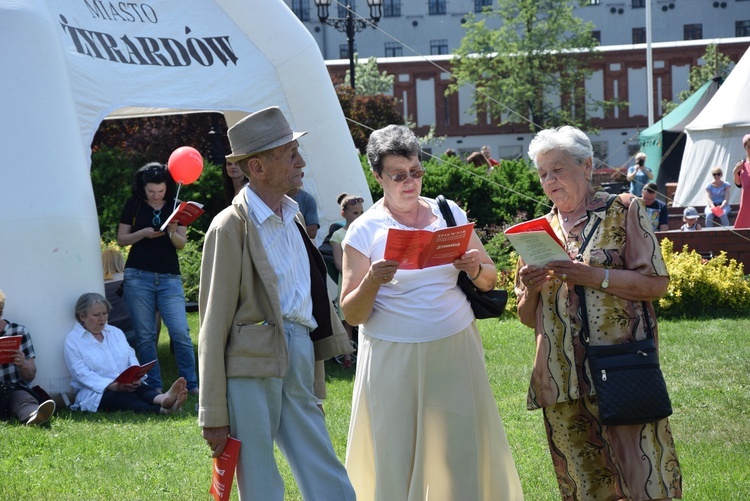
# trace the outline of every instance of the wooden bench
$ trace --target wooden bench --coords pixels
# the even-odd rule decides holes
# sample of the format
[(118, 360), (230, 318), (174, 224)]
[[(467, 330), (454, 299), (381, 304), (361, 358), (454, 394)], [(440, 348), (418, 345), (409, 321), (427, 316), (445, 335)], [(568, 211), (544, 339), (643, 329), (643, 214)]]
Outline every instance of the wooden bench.
[[(681, 206), (668, 206), (669, 218), (669, 230), (679, 230), (683, 224), (683, 214), (685, 207)], [(735, 220), (739, 208), (739, 204), (730, 205), (729, 223), (733, 227)], [(701, 206), (694, 206), (700, 216), (699, 222), (705, 229), (705, 205)], [(719, 221), (715, 219), (715, 226), (718, 226)]]

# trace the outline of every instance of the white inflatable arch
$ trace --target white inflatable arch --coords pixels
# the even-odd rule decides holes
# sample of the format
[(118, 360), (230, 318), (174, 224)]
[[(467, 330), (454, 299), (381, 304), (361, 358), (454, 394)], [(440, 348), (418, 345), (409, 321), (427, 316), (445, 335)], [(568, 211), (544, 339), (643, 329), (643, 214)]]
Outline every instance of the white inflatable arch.
[(90, 144), (102, 119), (195, 111), (223, 111), (230, 126), (248, 113), (274, 104), (281, 108), (294, 128), (311, 132), (300, 143), (307, 162), (305, 186), (318, 200), (322, 227), (341, 218), (334, 198), (342, 191), (370, 195), (350, 135), (318, 47), (307, 31), (281, 0), (150, 0), (131, 2), (96, 0), (0, 0), (0, 145), (0, 287), (7, 295), (4, 318), (27, 325), (34, 341), (38, 370), (35, 382), (54, 395), (70, 392), (70, 380), (63, 356), (64, 337), (73, 325), (73, 305), (82, 292), (103, 290), (97, 215), (90, 177)]

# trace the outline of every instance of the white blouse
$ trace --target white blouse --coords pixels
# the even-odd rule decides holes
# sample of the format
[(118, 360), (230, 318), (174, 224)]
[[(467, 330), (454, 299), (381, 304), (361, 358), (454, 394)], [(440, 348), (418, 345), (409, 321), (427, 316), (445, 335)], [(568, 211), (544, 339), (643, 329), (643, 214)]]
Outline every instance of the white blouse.
[(104, 391), (124, 370), (133, 365), (139, 365), (135, 352), (128, 343), (123, 332), (118, 328), (107, 324), (102, 333), (104, 337), (102, 342), (97, 341), (90, 332), (86, 331), (80, 323), (76, 323), (73, 328), (66, 336), (64, 351), (65, 360), (72, 377), (71, 385), (77, 394), (71, 409), (95, 412), (97, 411)]

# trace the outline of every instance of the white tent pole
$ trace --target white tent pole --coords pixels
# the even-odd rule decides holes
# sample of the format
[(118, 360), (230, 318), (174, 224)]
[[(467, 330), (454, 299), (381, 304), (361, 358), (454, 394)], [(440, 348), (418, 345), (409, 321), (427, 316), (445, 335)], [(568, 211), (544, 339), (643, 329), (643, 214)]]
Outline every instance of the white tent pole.
[(648, 116), (648, 122), (649, 126), (654, 125), (654, 104), (653, 97), (654, 93), (653, 72), (652, 49), (651, 44), (652, 40), (651, 19), (651, 0), (646, 0), (646, 45), (647, 67), (647, 94)]

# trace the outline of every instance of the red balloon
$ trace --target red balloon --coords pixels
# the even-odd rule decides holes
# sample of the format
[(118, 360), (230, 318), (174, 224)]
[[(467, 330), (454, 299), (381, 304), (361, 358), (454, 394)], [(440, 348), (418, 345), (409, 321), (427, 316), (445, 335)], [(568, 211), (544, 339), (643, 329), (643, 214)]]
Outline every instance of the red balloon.
[(200, 153), (194, 148), (188, 146), (184, 146), (176, 149), (170, 156), (168, 162), (168, 170), (175, 182), (185, 185), (191, 184), (199, 178), (203, 169), (203, 159)]

